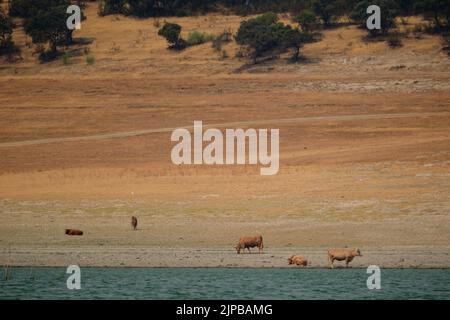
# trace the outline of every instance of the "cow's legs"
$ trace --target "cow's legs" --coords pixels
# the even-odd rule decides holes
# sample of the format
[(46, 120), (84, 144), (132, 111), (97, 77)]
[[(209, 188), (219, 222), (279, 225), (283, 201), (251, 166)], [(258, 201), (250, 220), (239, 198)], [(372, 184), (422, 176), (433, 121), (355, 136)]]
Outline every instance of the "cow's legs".
[(346, 268), (350, 267), (349, 266), (349, 263), (350, 261), (347, 257), (346, 260)]
[(251, 251), (249, 247), (247, 247), (249, 255), (251, 252)]
[(333, 261), (334, 263), (334, 259), (329, 255), (328, 257), (329, 263), (330, 268), (333, 269), (334, 268)]

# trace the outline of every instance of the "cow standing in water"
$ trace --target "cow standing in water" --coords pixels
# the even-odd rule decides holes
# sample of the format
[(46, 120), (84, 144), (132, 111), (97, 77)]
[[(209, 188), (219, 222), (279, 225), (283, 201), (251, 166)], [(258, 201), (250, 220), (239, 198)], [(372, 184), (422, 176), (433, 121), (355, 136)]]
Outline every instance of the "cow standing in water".
[(136, 217), (134, 216), (132, 216), (131, 221), (131, 225), (134, 231), (135, 229), (136, 231), (137, 227), (138, 222)]
[(257, 247), (258, 247), (259, 251), (260, 254), (263, 249), (263, 239), (261, 235), (258, 236), (252, 237), (241, 237), (239, 241), (235, 248), (238, 254), (240, 253), (241, 249), (247, 249), (250, 254), (250, 248)]

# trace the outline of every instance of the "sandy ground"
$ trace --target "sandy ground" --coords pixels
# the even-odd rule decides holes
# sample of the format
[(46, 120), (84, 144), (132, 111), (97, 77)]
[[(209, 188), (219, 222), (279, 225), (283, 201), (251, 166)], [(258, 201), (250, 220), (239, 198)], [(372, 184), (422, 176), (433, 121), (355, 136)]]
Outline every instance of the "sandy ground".
[[(409, 35), (402, 48), (391, 50), (383, 43), (362, 43), (363, 31), (351, 26), (325, 31), (323, 41), (304, 46), (305, 63), (292, 64), (283, 56), (278, 60), (247, 68), (240, 68), (246, 61), (235, 57), (238, 47), (233, 42), (224, 46), (229, 58), (224, 59), (207, 44), (190, 48), (180, 53), (168, 51), (164, 40), (158, 37), (154, 19), (135, 19), (116, 16), (97, 18), (95, 6), (89, 5), (86, 20), (74, 37), (92, 43), (71, 48), (74, 56), (68, 66), (59, 61), (43, 65), (38, 63), (27, 45), (30, 41), (20, 29), (13, 34), (23, 51), (23, 61), (14, 64), (0, 63), (0, 265), (102, 266), (201, 267), (287, 267), (287, 258), (293, 254), (304, 254), (314, 267), (326, 267), (326, 249), (333, 247), (359, 247), (364, 255), (351, 263), (354, 268), (374, 264), (383, 267), (450, 267), (450, 59), (442, 52), (439, 37), (424, 35), (419, 40)], [(255, 166), (174, 166), (170, 160), (172, 128), (191, 128), (194, 120), (202, 120), (206, 126), (221, 128), (280, 128), (280, 171), (276, 176), (262, 177)], [(167, 19), (182, 24), (185, 33), (196, 30), (218, 34), (226, 29), (236, 30), (241, 17), (209, 15), (197, 17)], [(263, 234), (266, 248), (264, 254), (236, 254), (233, 248), (239, 236)], [(81, 228), (86, 234), (80, 238), (64, 236), (64, 228)], [(96, 59), (95, 65), (86, 65), (82, 52), (87, 45)], [(131, 231), (130, 218), (133, 214), (139, 218), (139, 231)], [(418, 18), (410, 18), (402, 28), (411, 30)]]

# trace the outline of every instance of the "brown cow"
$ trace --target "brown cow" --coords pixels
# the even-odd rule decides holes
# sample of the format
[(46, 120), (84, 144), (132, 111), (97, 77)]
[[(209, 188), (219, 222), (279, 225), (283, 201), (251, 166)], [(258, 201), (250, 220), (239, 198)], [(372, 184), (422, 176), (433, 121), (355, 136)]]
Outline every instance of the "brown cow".
[(356, 256), (363, 256), (358, 248), (353, 249), (349, 248), (339, 248), (337, 249), (332, 249), (328, 250), (328, 259), (330, 266), (330, 268), (334, 268), (333, 264), (334, 260), (340, 261), (344, 261), (345, 259), (346, 265), (347, 268), (349, 264)]
[(80, 230), (74, 229), (65, 229), (65, 234), (71, 236), (82, 236), (83, 234), (84, 233)]
[(289, 265), (293, 265), (294, 264), (298, 266), (305, 266), (305, 268), (308, 264), (308, 263), (307, 259), (302, 256), (294, 255), (289, 258), (288, 259)]
[(238, 254), (240, 253), (241, 249), (247, 249), (250, 254), (250, 248), (257, 247), (258, 247), (259, 251), (260, 254), (263, 249), (263, 239), (261, 235), (258, 236), (252, 237), (241, 237), (239, 241), (235, 248)]
[(132, 216), (131, 221), (131, 225), (134, 231), (135, 229), (136, 231), (137, 227), (138, 221), (136, 217), (134, 216)]

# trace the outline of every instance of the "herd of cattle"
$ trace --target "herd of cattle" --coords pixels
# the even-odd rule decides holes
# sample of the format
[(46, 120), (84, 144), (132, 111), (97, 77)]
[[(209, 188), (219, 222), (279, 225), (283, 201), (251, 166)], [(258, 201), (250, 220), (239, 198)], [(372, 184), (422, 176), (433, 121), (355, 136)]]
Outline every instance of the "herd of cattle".
[[(328, 261), (331, 268), (334, 268), (334, 261), (345, 261), (347, 267), (354, 258), (358, 256), (363, 256), (358, 248), (354, 249), (348, 248), (337, 248), (328, 250)], [(242, 249), (243, 250), (247, 249), (250, 254), (250, 248), (258, 247), (259, 253), (261, 253), (264, 247), (262, 235), (259, 235), (254, 237), (244, 237), (240, 238), (238, 244), (234, 247), (239, 255)], [(298, 255), (292, 255), (288, 260), (289, 265), (306, 266), (308, 265), (308, 261), (305, 257)]]
[[(337, 248), (328, 250), (328, 260), (330, 268), (334, 268), (334, 261), (345, 261), (347, 267), (354, 258), (362, 255), (358, 248), (354, 249), (350, 248)], [(254, 248), (257, 247), (260, 254), (263, 250), (264, 246), (263, 241), (263, 237), (260, 235), (252, 237), (243, 237), (239, 239), (239, 241), (235, 247), (237, 254), (239, 254), (246, 249), (251, 253), (250, 248)], [(308, 261), (305, 257), (298, 255), (292, 255), (288, 260), (289, 265), (304, 266), (306, 267), (308, 265)], [(75, 229), (66, 229), (64, 234), (71, 236), (83, 236), (83, 231)], [(138, 222), (137, 218), (133, 216), (131, 219), (131, 225), (133, 230), (137, 230), (137, 226)]]

